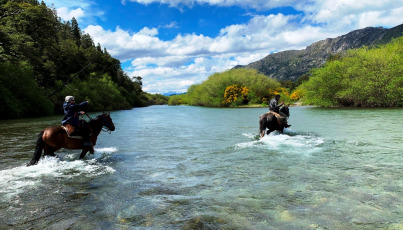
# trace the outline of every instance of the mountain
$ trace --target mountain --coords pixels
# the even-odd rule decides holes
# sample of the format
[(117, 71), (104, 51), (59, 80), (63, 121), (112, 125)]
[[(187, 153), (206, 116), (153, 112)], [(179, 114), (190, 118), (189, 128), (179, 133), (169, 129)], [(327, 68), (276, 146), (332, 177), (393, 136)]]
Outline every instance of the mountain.
[(400, 25), (389, 29), (378, 27), (369, 27), (362, 29), (356, 30), (336, 38), (329, 38), (314, 43), (302, 50), (289, 50), (271, 54), (260, 60), (244, 66), (239, 65), (233, 68), (244, 68), (255, 69), (264, 74), (272, 77), (278, 80), (287, 80), (296, 81), (301, 76), (309, 72), (313, 68), (317, 68), (323, 65), (330, 56), (339, 54), (351, 49), (359, 48), (367, 45), (368, 47), (387, 43), (397, 37), (403, 36), (403, 24)]
[(186, 94), (184, 92), (170, 91), (162, 93), (162, 95), (166, 96), (170, 96), (177, 95)]

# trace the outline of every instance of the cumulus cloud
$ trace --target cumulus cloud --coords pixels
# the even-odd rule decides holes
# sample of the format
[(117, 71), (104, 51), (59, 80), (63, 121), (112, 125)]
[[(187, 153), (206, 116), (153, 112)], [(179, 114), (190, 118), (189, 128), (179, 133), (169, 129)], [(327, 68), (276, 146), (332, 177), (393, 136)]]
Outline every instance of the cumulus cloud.
[[(295, 22), (296, 16), (288, 16), (281, 14), (275, 15), (255, 15), (248, 23), (228, 26), (222, 29), (217, 37), (211, 37), (193, 34), (179, 35), (169, 41), (163, 41), (158, 38), (158, 29), (146, 27), (135, 33), (130, 33), (117, 27), (114, 31), (105, 30), (100, 26), (89, 26), (84, 30), (97, 42), (108, 48), (109, 53), (122, 61), (131, 60), (132, 67), (129, 76), (142, 76), (145, 90), (154, 88), (154, 91), (162, 92), (170, 85), (178, 87), (175, 91), (185, 91), (191, 82), (199, 82), (213, 73), (229, 69), (239, 64), (246, 64), (264, 57), (271, 52), (285, 50), (291, 47), (301, 49), (308, 43), (315, 41), (322, 37), (324, 33), (321, 29), (310, 26), (299, 27)], [(176, 83), (168, 83), (174, 79)], [(156, 81), (161, 83), (152, 83)]]
[(84, 15), (84, 10), (80, 8), (75, 9), (71, 10), (70, 10), (66, 7), (60, 7), (62, 8), (58, 8), (57, 11), (59, 17), (66, 21), (70, 21), (73, 17), (78, 20), (78, 19)]
[(44, 0), (47, 6), (54, 7), (56, 10), (59, 17), (65, 21), (70, 21), (74, 16), (78, 22), (87, 25), (96, 20), (93, 18), (98, 18), (103, 17), (104, 11), (100, 9), (96, 8), (96, 2), (85, 0), (68, 1), (62, 0)]
[[(262, 58), (270, 53), (293, 49), (302, 49), (316, 41), (331, 37), (336, 37), (356, 29), (372, 26), (393, 26), (402, 23), (401, 16), (403, 12), (403, 0), (358, 0), (354, 1), (346, 0), (313, 0), (307, 1), (291, 0), (149, 0), (121, 0), (123, 5), (130, 1), (146, 5), (153, 3), (158, 3), (180, 8), (186, 6), (190, 8), (197, 4), (227, 7), (232, 6), (254, 9), (257, 13), (250, 15), (250, 20), (245, 23), (229, 25), (221, 29), (218, 35), (214, 37), (197, 34), (179, 34), (171, 40), (163, 40), (159, 38), (161, 28), (178, 28), (178, 21), (166, 22), (155, 28), (145, 27), (137, 31), (129, 31), (121, 29), (118, 24), (114, 30), (107, 30), (96, 24), (87, 26), (84, 31), (92, 36), (95, 42), (100, 44), (107, 49), (110, 54), (122, 62), (130, 63), (126, 70), (130, 76), (142, 76), (144, 90), (149, 92), (185, 91), (189, 86), (202, 81), (212, 74), (230, 69), (236, 65), (245, 65)], [(95, 4), (82, 0), (72, 2), (66, 0), (64, 6), (58, 9), (58, 13), (66, 18), (74, 15), (78, 18), (96, 14), (88, 9)], [(273, 9), (279, 7), (292, 7), (297, 14), (263, 14), (263, 10)]]

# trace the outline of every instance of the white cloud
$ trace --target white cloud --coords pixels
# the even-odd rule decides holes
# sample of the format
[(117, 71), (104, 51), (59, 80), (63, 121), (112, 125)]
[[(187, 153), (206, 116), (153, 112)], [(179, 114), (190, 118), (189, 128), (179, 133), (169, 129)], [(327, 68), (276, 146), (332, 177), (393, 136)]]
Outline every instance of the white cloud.
[(372, 11), (363, 13), (359, 16), (358, 23), (358, 28), (362, 28), (370, 26), (387, 26), (391, 27), (396, 25), (396, 22), (400, 22), (399, 21), (403, 22), (403, 5), (402, 7), (394, 9), (390, 11)]
[(75, 9), (71, 10), (70, 10), (66, 7), (60, 7), (62, 8), (58, 8), (57, 11), (59, 17), (66, 21), (70, 21), (73, 17), (77, 20), (83, 16), (84, 14), (84, 10), (80, 8)]
[(299, 0), (168, 0), (129, 0), (129, 1), (147, 5), (148, 4), (155, 3), (166, 4), (172, 7), (178, 7), (183, 6), (192, 7), (196, 4), (204, 4), (229, 7), (227, 6), (240, 6), (246, 8), (267, 9), (284, 6), (284, 5), (288, 6), (292, 6), (296, 2)]
[(178, 23), (179, 22), (174, 21), (172, 22), (168, 23), (170, 24), (161, 25), (160, 28), (179, 28)]
[(59, 17), (65, 21), (71, 21), (72, 18), (75, 17), (81, 28), (83, 24), (86, 26), (94, 22), (95, 22), (95, 18), (102, 18), (105, 12), (101, 9), (97, 8), (97, 3), (91, 0), (90, 1), (86, 0), (77, 0), (73, 1), (59, 0), (44, 0), (44, 1), (48, 7), (54, 7), (56, 10)]

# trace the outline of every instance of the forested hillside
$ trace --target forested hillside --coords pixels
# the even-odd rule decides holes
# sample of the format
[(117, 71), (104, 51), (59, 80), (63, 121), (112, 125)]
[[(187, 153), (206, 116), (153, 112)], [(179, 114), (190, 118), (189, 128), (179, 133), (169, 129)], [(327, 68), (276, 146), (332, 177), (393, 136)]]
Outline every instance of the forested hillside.
[(15, 0), (11, 1), (1, 0), (0, 11), (0, 119), (33, 116), (41, 116), (60, 112), (61, 106), (66, 95), (74, 95), (77, 101), (90, 100), (89, 110), (95, 111), (102, 110), (128, 109), (137, 106), (144, 106), (154, 103), (160, 103), (153, 100), (162, 100), (142, 91), (141, 76), (131, 79), (121, 68), (120, 61), (112, 57), (106, 49), (97, 44), (95, 45), (90, 35), (86, 34), (81, 31), (77, 22), (74, 18), (67, 22), (62, 22), (55, 10), (36, 0)]

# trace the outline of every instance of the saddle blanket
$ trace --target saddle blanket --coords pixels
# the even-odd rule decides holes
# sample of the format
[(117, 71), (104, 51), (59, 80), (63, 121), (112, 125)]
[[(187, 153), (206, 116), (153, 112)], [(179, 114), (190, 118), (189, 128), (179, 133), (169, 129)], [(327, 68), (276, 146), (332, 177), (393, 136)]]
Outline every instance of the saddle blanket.
[(271, 111), (267, 113), (271, 113), (275, 115), (277, 119), (278, 118), (281, 119), (286, 118), (284, 119), (288, 120), (288, 117), (280, 115), (281, 114)]

